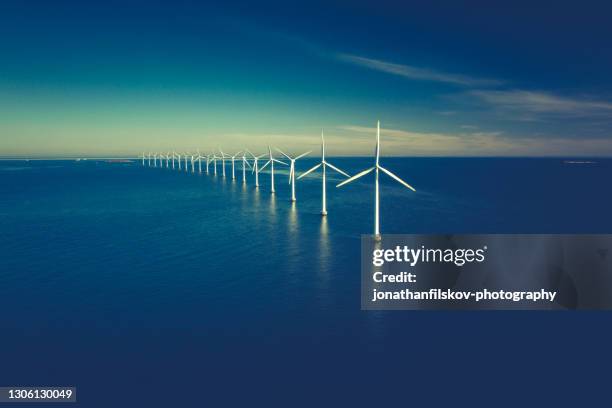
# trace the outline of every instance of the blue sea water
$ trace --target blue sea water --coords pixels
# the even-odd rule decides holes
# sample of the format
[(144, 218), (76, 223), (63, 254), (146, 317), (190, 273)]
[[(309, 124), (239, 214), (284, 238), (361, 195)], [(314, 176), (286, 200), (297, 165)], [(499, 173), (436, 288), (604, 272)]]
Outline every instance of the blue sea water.
[[(75, 385), (81, 407), (220, 406), (319, 406), (448, 405), (463, 401), (475, 406), (518, 405), (582, 405), (608, 395), (609, 366), (612, 362), (609, 312), (368, 312), (360, 310), (359, 235), (373, 232), (373, 179), (369, 176), (337, 190), (342, 177), (329, 171), (328, 218), (320, 217), (321, 179), (312, 176), (298, 181), (296, 204), (289, 203), (288, 171), (282, 167), (277, 174), (277, 194), (270, 194), (268, 173), (261, 173), (259, 190), (254, 188), (251, 174), (244, 186), (239, 170), (235, 181), (226, 177), (142, 166), (139, 161), (118, 164), (101, 161), (0, 161), (0, 385)], [(440, 158), (383, 158), (382, 164), (418, 189), (415, 194), (381, 174), (381, 231), (390, 233), (612, 233), (611, 159), (595, 159), (593, 163), (569, 163), (562, 159)], [(352, 174), (371, 165), (371, 158), (334, 158), (329, 161)], [(316, 158), (298, 160), (298, 173), (315, 164)]]

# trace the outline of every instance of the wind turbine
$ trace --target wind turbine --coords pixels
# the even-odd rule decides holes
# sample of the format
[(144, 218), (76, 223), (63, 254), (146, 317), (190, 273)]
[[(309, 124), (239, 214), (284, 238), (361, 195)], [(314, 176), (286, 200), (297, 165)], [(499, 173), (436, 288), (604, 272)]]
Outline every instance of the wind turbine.
[(295, 162), (299, 159), (311, 153), (311, 151), (309, 151), (298, 156), (294, 158), (292, 158), (279, 149), (277, 147), (276, 150), (286, 157), (286, 158), (290, 160), (290, 165), (289, 182), (291, 185), (291, 201), (294, 202), (296, 201), (295, 190)]
[(217, 157), (215, 152), (213, 150), (212, 157), (213, 164), (214, 170), (214, 175), (217, 175), (217, 161), (218, 157)]
[(175, 157), (176, 153), (174, 150), (172, 153), (172, 169), (175, 169)]
[(178, 165), (178, 170), (181, 171), (181, 157), (180, 153), (176, 153)]
[(221, 155), (222, 169), (222, 175), (225, 179), (226, 174), (225, 173), (225, 159), (227, 155), (219, 148), (219, 151)]
[(144, 168), (145, 164), (145, 154), (143, 151), (142, 156), (142, 165)]
[(413, 187), (388, 170), (379, 165), (380, 151), (380, 120), (377, 123), (377, 130), (375, 154), (375, 166), (362, 171), (354, 176), (338, 184), (337, 187), (340, 187), (362, 177), (375, 170), (375, 213), (374, 236), (375, 240), (380, 241), (380, 236), (379, 219), (380, 213), (379, 206), (380, 208), (379, 195), (380, 197), (379, 188), (379, 172), (382, 171), (412, 191), (416, 191)]
[(193, 154), (191, 154), (191, 165), (192, 173), (195, 173), (195, 155)]
[(188, 172), (188, 153), (184, 153), (183, 155), (184, 159), (184, 162), (185, 172)]
[(273, 194), (275, 193), (274, 174), (274, 162), (276, 162), (280, 164), (287, 165), (287, 164), (281, 161), (274, 158), (272, 154), (272, 152), (270, 146), (268, 146), (269, 152), (269, 159), (259, 171), (263, 171), (267, 165), (268, 167), (269, 163), (271, 167), (271, 193)]
[(154, 153), (154, 166), (152, 167), (157, 167), (157, 160), (158, 154), (156, 153)]
[(321, 146), (321, 162), (299, 176), (298, 179), (300, 179), (322, 166), (322, 208), (321, 213), (323, 216), (327, 216), (326, 203), (326, 167), (328, 166), (332, 169), (341, 174), (347, 177), (351, 177), (347, 173), (334, 166), (325, 159), (325, 144), (323, 131), (322, 129), (321, 136), (322, 143)]
[(251, 152), (247, 150), (247, 151), (253, 158), (254, 162), (253, 166), (252, 171), (255, 175), (255, 185), (258, 189), (259, 186), (258, 175), (259, 172), (258, 167), (258, 160), (263, 157), (265, 156), (265, 154), (259, 155), (261, 156), (256, 156)]
[(243, 179), (243, 184), (246, 184), (246, 166), (249, 166), (250, 169), (251, 167), (246, 158), (246, 150), (242, 155), (242, 168), (243, 176), (242, 181)]
[(148, 155), (148, 165), (150, 168), (151, 164), (151, 152), (149, 152)]
[(235, 178), (235, 159), (241, 152), (240, 150), (239, 152), (232, 156), (229, 157), (231, 157), (232, 169), (232, 180), (236, 179)]
[(207, 155), (206, 158), (206, 174), (209, 174), (209, 167), (210, 159), (210, 155)]
[(201, 161), (202, 157), (200, 152), (198, 148), (197, 152), (198, 168), (200, 175), (202, 172), (202, 165)]
[(166, 155), (166, 168), (169, 168), (169, 152), (167, 152)]

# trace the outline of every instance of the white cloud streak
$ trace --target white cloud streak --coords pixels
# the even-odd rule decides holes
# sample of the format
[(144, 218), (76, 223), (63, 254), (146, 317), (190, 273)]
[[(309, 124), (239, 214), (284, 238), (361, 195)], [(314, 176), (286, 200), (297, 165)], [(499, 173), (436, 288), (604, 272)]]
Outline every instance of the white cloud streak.
[[(566, 138), (555, 136), (509, 136), (500, 131), (484, 131), (455, 133), (417, 132), (394, 129), (381, 129), (382, 147), (381, 151), (382, 155), (415, 156), (566, 156), (572, 157), (579, 156), (599, 156), (612, 154), (612, 138)], [(376, 128), (359, 126), (340, 126), (339, 130), (354, 134), (350, 143), (361, 142), (355, 145), (360, 146), (366, 136), (371, 151), (373, 145)], [(344, 137), (351, 139), (346, 134)], [(349, 139), (344, 142), (349, 144)]]
[(449, 73), (406, 65), (399, 64), (348, 54), (336, 54), (337, 59), (341, 61), (383, 72), (407, 78), (412, 80), (429, 81), (444, 83), (461, 86), (475, 87), (492, 86), (500, 85), (504, 82), (493, 79), (476, 78), (464, 75)]
[(561, 96), (546, 92), (521, 90), (476, 90), (467, 92), (469, 96), (475, 97), (485, 103), (494, 107), (508, 112), (533, 114), (540, 115), (564, 115), (574, 117), (579, 117), (603, 115), (607, 116), (612, 115), (612, 103), (600, 100), (572, 98)]

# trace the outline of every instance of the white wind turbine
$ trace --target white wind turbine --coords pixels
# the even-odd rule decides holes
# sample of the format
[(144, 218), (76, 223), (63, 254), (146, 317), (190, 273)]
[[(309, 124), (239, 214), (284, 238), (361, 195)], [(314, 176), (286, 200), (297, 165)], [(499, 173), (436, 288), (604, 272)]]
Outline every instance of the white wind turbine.
[(299, 159), (311, 153), (311, 151), (309, 151), (298, 156), (294, 158), (292, 158), (279, 149), (277, 147), (276, 150), (286, 157), (290, 162), (289, 182), (291, 185), (291, 201), (296, 201), (295, 188), (295, 162)]
[(382, 171), (412, 191), (416, 191), (413, 187), (388, 170), (379, 165), (380, 151), (380, 120), (377, 123), (377, 130), (375, 154), (375, 166), (365, 170), (346, 180), (338, 184), (337, 187), (347, 184), (375, 170), (375, 212), (374, 237), (376, 240), (380, 240), (380, 229), (379, 227), (380, 223), (379, 218), (380, 214), (379, 185), (379, 172)]
[(178, 165), (178, 170), (181, 171), (181, 157), (180, 153), (176, 153)]
[(240, 150), (239, 152), (232, 156), (230, 156), (231, 160), (232, 168), (232, 180), (236, 179), (235, 178), (235, 159), (241, 152)]
[(184, 162), (185, 172), (188, 172), (188, 153), (184, 153), (183, 155), (184, 159)]
[(246, 184), (246, 167), (247, 165), (250, 169), (251, 167), (246, 157), (246, 150), (242, 155), (242, 167), (243, 179), (242, 177), (243, 184)]
[(169, 168), (169, 163), (170, 159), (169, 154), (171, 152), (167, 152), (166, 155), (166, 168)]
[(191, 154), (191, 165), (192, 173), (195, 173), (195, 155), (193, 154)]
[(203, 158), (198, 148), (197, 152), (197, 156), (196, 160), (198, 160), (198, 168), (200, 175), (202, 172), (202, 166), (201, 159)]
[(151, 152), (149, 152), (148, 155), (148, 165), (150, 168), (151, 164)]
[(335, 171), (347, 177), (351, 177), (347, 173), (334, 166), (325, 159), (325, 144), (323, 131), (322, 129), (321, 136), (322, 143), (321, 146), (321, 162), (299, 176), (298, 179), (300, 179), (322, 166), (322, 207), (321, 213), (324, 217), (327, 215), (326, 202), (326, 167), (328, 166)]
[(175, 154), (176, 154), (173, 150), (172, 155), (172, 169), (175, 169)]
[(259, 174), (258, 165), (258, 160), (261, 158), (265, 156), (265, 154), (260, 155), (256, 156), (251, 152), (247, 150), (247, 151), (253, 158), (253, 162), (254, 160), (252, 171), (255, 175), (255, 185), (258, 189), (259, 185), (258, 174)]
[(225, 158), (229, 155), (226, 155), (219, 147), (219, 151), (221, 155), (221, 159), (222, 171), (222, 175), (225, 179), (226, 174), (225, 171)]
[(158, 154), (156, 153), (154, 153), (154, 166), (152, 167), (157, 167), (157, 160)]
[(269, 159), (259, 171), (263, 171), (264, 170), (266, 166), (270, 165), (271, 167), (271, 193), (273, 194), (275, 193), (274, 172), (274, 163), (276, 162), (280, 164), (287, 165), (287, 163), (281, 161), (274, 158), (272, 154), (271, 148), (272, 147), (268, 146), (269, 152)]
[(206, 174), (209, 174), (209, 165), (211, 158), (210, 154), (206, 156)]
[(218, 158), (214, 150), (211, 156), (213, 163), (214, 173), (212, 174), (217, 175), (217, 160)]
[(142, 166), (145, 166), (145, 154), (143, 151), (142, 156)]

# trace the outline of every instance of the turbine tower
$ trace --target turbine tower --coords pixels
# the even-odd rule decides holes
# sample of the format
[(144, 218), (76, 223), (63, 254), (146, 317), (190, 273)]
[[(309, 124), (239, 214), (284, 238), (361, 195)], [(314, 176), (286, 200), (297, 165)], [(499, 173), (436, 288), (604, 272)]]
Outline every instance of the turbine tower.
[(271, 148), (272, 147), (268, 146), (269, 154), (269, 159), (259, 171), (263, 171), (264, 170), (266, 166), (270, 165), (271, 167), (271, 194), (275, 193), (274, 172), (274, 163), (276, 162), (280, 164), (287, 165), (287, 164), (281, 161), (274, 158), (272, 154)]
[(198, 168), (200, 175), (202, 172), (202, 166), (201, 159), (203, 158), (198, 148), (197, 152)]
[(188, 172), (188, 153), (184, 153), (183, 158), (184, 156), (184, 162), (185, 172)]
[(167, 152), (166, 155), (166, 168), (169, 168), (169, 162), (170, 158), (169, 157), (169, 152)]
[(191, 154), (191, 165), (192, 173), (195, 173), (195, 155), (193, 154)]
[(177, 157), (178, 165), (178, 170), (181, 171), (181, 155), (178, 153), (176, 153)]
[(276, 150), (286, 157), (290, 161), (290, 165), (289, 182), (291, 185), (291, 201), (294, 202), (296, 201), (295, 188), (295, 162), (299, 159), (311, 153), (311, 151), (301, 154), (294, 158), (292, 158), (276, 147)]
[(212, 154), (212, 158), (214, 169), (214, 175), (217, 175), (217, 162), (218, 156), (217, 158), (216, 153), (213, 152)]
[(219, 148), (219, 151), (221, 155), (221, 159), (222, 171), (222, 175), (225, 179), (226, 174), (225, 171), (225, 159), (227, 155)]
[(145, 154), (143, 151), (142, 156), (142, 165), (144, 168), (145, 164)]
[(252, 171), (255, 175), (255, 185), (257, 189), (259, 186), (259, 181), (258, 176), (259, 172), (258, 167), (258, 160), (266, 155), (263, 154), (259, 156), (256, 156), (251, 152), (247, 150), (247, 151), (253, 158), (254, 162), (253, 166)]
[(172, 169), (175, 169), (175, 159), (176, 153), (174, 150), (172, 153)]
[(239, 152), (232, 156), (231, 155), (232, 171), (232, 180), (235, 180), (235, 159), (241, 152), (240, 150)]
[(322, 129), (321, 136), (321, 162), (299, 176), (298, 179), (300, 179), (322, 166), (322, 208), (321, 213), (322, 217), (327, 215), (326, 202), (326, 167), (328, 166), (335, 171), (347, 177), (351, 177), (347, 173), (334, 166), (325, 159), (325, 147), (324, 134)]
[(246, 150), (242, 155), (242, 167), (243, 179), (242, 177), (243, 184), (246, 184), (246, 166), (249, 166), (250, 169), (251, 167), (246, 158)]
[(374, 237), (378, 242), (380, 239), (380, 220), (379, 222), (380, 214), (379, 172), (382, 171), (412, 191), (416, 191), (413, 187), (388, 170), (379, 165), (380, 151), (380, 120), (377, 123), (377, 130), (375, 154), (375, 166), (362, 171), (354, 176), (338, 184), (337, 187), (347, 184), (364, 176), (373, 171), (375, 171), (375, 211), (374, 215), (375, 219), (374, 230)]
[(149, 152), (148, 155), (148, 166), (151, 167), (151, 152)]

